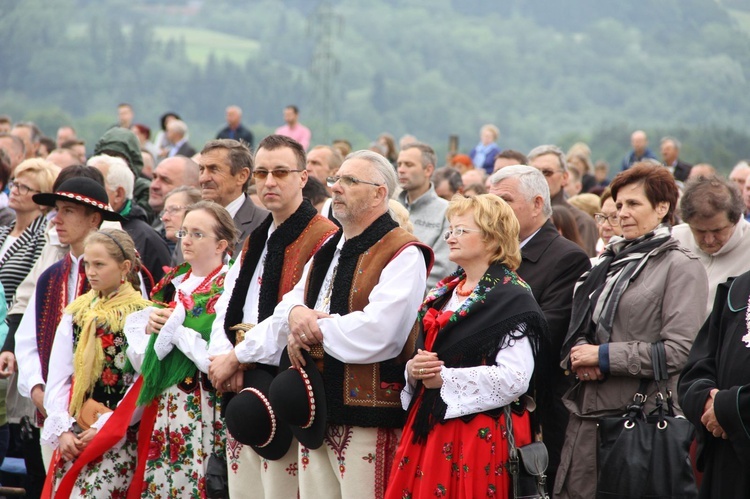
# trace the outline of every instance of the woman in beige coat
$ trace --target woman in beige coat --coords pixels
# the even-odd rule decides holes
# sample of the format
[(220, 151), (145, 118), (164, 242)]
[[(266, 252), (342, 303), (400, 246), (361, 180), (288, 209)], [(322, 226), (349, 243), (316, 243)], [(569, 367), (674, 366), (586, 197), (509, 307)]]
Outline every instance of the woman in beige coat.
[[(669, 374), (667, 387), (675, 393), (678, 376), (685, 363), (693, 341), (703, 321), (708, 288), (706, 274), (698, 259), (683, 248), (670, 236), (670, 227), (679, 192), (670, 173), (662, 167), (641, 163), (619, 174), (611, 184), (623, 237), (614, 236), (594, 267), (582, 277), (575, 291), (570, 328), (563, 347), (563, 366), (572, 369), (580, 382), (566, 394), (564, 401), (571, 413), (554, 490), (556, 498), (592, 498), (596, 496), (597, 471), (597, 420), (604, 416), (622, 415), (638, 389), (641, 378), (654, 377), (650, 344), (660, 341), (664, 343)], [(646, 411), (652, 409), (656, 385), (651, 383)]]

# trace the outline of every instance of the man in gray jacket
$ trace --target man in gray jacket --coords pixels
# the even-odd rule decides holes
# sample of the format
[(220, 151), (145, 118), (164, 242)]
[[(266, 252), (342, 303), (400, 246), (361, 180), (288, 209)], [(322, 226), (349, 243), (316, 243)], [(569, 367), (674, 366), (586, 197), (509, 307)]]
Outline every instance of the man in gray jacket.
[(447, 276), (456, 266), (449, 261), (449, 249), (442, 235), (449, 229), (449, 224), (445, 217), (448, 201), (438, 197), (430, 180), (435, 169), (436, 155), (433, 149), (428, 145), (421, 143), (416, 142), (405, 145), (399, 154), (397, 162), (397, 171), (399, 183), (403, 190), (397, 198), (409, 211), (411, 221), (414, 227), (414, 234), (423, 243), (431, 247), (434, 253), (435, 261), (427, 281), (427, 288), (431, 289), (439, 280)]

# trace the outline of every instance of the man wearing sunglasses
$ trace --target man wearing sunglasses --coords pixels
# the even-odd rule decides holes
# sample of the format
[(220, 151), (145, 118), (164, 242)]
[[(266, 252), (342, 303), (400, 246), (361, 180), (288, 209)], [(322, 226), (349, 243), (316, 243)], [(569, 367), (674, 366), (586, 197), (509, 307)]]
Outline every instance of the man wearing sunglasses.
[[(236, 325), (258, 324), (270, 317), (279, 301), (298, 281), (306, 264), (316, 252), (338, 229), (334, 223), (321, 216), (308, 200), (303, 199), (302, 190), (307, 181), (306, 158), (301, 145), (291, 138), (272, 134), (261, 141), (254, 158), (255, 168), (253, 172), (259, 197), (270, 213), (246, 240), (241, 253), (225, 277), (224, 292), (217, 302), (212, 338), (220, 338), (209, 345), (209, 354), (213, 355), (209, 372), (213, 384), (223, 391), (239, 391), (246, 388), (240, 364), (255, 363), (255, 369), (264, 369), (274, 375), (278, 368), (281, 349), (277, 340), (265, 341), (259, 329), (249, 329), (245, 335), (236, 331)], [(297, 496), (297, 479), (287, 471), (298, 466), (296, 441), (281, 459), (264, 461), (251, 446), (232, 442), (227, 448), (230, 494), (232, 498), (280, 499)], [(243, 420), (252, 425), (252, 414), (243, 414)], [(261, 386), (249, 386), (257, 391)]]
[[(314, 369), (321, 364), (327, 411), (311, 412), (314, 420), (305, 426), (292, 426), (292, 433), (302, 436), (323, 422), (322, 445), (300, 447), (299, 487), (301, 499), (324, 497), (381, 497), (384, 491), (397, 440), (406, 418), (400, 400), (405, 362), (414, 348), (416, 311), (422, 299), (427, 275), (432, 263), (432, 251), (393, 221), (388, 212), (388, 201), (396, 187), (397, 178), (391, 164), (381, 155), (371, 151), (358, 151), (349, 155), (336, 175), (327, 179), (332, 190), (334, 215), (342, 223), (342, 230), (322, 247), (307, 267), (300, 281), (279, 303), (271, 320), (257, 327), (267, 327), (269, 335), (287, 334), (287, 355), (295, 369)], [(281, 390), (279, 404), (284, 405), (294, 393)], [(307, 364), (302, 350), (310, 352)], [(276, 404), (273, 383), (270, 394)]]
[(233, 252), (234, 258), (239, 254), (246, 238), (268, 216), (268, 211), (256, 206), (246, 192), (250, 184), (253, 167), (253, 157), (249, 148), (244, 144), (238, 141), (230, 139), (220, 139), (207, 142), (200, 154), (199, 165), (199, 181), (203, 199), (213, 201), (221, 205), (229, 212), (241, 234)]

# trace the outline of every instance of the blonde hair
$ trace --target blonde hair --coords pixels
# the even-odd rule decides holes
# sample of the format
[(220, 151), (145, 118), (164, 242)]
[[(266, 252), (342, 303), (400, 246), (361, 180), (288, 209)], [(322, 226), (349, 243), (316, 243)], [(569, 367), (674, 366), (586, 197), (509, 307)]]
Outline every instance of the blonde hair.
[(53, 163), (44, 159), (38, 158), (31, 158), (23, 161), (18, 165), (14, 171), (14, 178), (18, 178), (22, 175), (27, 174), (33, 177), (37, 182), (39, 186), (39, 190), (43, 193), (51, 193), (56, 179), (61, 169)]
[(581, 193), (568, 199), (569, 204), (587, 213), (592, 217), (600, 211), (600, 197), (592, 193)]
[(519, 240), (520, 225), (511, 207), (499, 197), (493, 194), (481, 194), (476, 196), (466, 197), (459, 195), (453, 197), (446, 211), (445, 217), (449, 219), (455, 216), (472, 212), (473, 219), (482, 234), (483, 239), (494, 251), (490, 259), (490, 263), (501, 263), (515, 271), (521, 263), (521, 256)]

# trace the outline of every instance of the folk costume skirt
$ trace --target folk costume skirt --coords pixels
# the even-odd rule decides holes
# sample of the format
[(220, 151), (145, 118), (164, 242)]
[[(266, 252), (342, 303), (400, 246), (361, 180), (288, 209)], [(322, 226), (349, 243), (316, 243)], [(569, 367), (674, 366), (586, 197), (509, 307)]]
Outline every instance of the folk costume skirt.
[[(216, 421), (214, 422), (214, 393), (206, 389), (199, 381), (200, 373), (197, 379), (189, 379), (184, 382), (169, 388), (157, 398), (157, 408), (149, 445), (143, 483), (142, 498), (165, 497), (188, 497), (201, 498), (205, 497), (205, 476), (208, 459), (214, 449), (219, 455), (223, 455), (226, 432), (223, 420), (219, 417), (220, 409), (216, 406)], [(216, 426), (216, 439), (214, 439), (214, 423)]]
[[(411, 428), (416, 410), (412, 410), (406, 423), (396, 455), (385, 499), (414, 499), (428, 497), (439, 497), (455, 499), (507, 498), (510, 486), (510, 475), (507, 470), (508, 449), (504, 414), (497, 419), (484, 414), (479, 414), (467, 423), (460, 419), (450, 419), (444, 424), (438, 424), (433, 427), (423, 444), (412, 444), (413, 433)], [(512, 414), (516, 445), (521, 446), (532, 442), (528, 412), (520, 416)]]

